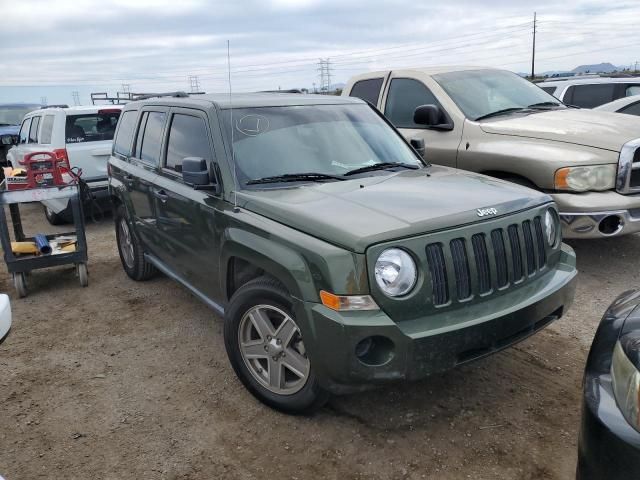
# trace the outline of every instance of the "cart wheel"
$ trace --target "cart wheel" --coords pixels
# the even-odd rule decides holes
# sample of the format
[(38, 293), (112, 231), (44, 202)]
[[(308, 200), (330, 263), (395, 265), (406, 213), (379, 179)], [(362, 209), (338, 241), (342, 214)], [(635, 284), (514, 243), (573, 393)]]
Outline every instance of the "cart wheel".
[(87, 287), (89, 282), (88, 277), (88, 269), (86, 263), (79, 263), (81, 264), (77, 264), (77, 273), (79, 278), (80, 284), (83, 287)]
[(13, 278), (14, 286), (19, 297), (22, 298), (26, 297), (27, 293), (25, 274), (22, 272), (18, 272), (13, 274)]

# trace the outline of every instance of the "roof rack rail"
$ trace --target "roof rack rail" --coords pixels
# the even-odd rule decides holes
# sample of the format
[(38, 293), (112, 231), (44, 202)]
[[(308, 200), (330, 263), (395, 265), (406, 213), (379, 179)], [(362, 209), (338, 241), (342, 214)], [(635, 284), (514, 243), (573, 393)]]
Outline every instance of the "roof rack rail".
[(40, 107), (41, 109), (52, 108), (69, 108), (69, 105), (65, 104), (53, 104), (49, 105), (45, 105)]
[(143, 93), (121, 92), (117, 92), (115, 96), (111, 96), (106, 92), (99, 92), (91, 93), (91, 101), (93, 105), (107, 104), (118, 105), (123, 105), (132, 101), (143, 100), (152, 98), (167, 97), (187, 98), (191, 95), (204, 94), (204, 92), (193, 92), (189, 94), (183, 91), (174, 91), (176, 92), (156, 93)]
[(284, 90), (270, 90), (260, 91), (257, 93), (287, 93), (292, 94), (290, 93), (299, 94), (304, 93), (302, 90), (298, 89), (286, 89)]

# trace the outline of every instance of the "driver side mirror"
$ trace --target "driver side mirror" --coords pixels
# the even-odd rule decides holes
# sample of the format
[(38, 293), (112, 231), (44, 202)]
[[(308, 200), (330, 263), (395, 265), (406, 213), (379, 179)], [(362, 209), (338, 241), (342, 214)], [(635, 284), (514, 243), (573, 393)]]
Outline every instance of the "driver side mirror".
[(439, 130), (453, 130), (453, 124), (448, 120), (447, 116), (440, 106), (432, 104), (418, 106), (415, 110), (413, 119), (414, 123), (425, 126), (430, 129)]
[(218, 185), (214, 182), (211, 181), (209, 170), (206, 160), (200, 157), (187, 157), (183, 159), (182, 166), (182, 176), (184, 183), (189, 185), (198, 190), (213, 190), (216, 194), (218, 191)]

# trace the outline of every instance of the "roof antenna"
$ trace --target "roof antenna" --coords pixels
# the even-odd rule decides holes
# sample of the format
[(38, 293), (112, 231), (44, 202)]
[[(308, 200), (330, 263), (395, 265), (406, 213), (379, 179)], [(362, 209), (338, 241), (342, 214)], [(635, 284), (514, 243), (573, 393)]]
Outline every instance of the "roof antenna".
[(230, 41), (227, 39), (227, 56), (228, 76), (229, 96), (230, 116), (231, 138), (232, 170), (235, 184), (233, 193), (234, 195), (234, 205), (233, 210), (236, 214), (239, 210), (237, 203), (237, 193), (238, 185), (234, 144), (234, 133), (235, 127), (233, 115), (232, 87), (231, 76), (230, 46)]

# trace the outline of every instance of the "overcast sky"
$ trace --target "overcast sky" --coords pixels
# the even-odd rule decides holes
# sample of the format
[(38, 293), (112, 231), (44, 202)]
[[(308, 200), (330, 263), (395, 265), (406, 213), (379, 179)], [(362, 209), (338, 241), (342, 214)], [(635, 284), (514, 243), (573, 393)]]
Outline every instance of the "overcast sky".
[(439, 2), (423, 0), (374, 1), (348, 0), (241, 0), (231, 1), (195, 0), (0, 0), (3, 14), (0, 35), (0, 101), (37, 101), (46, 96), (48, 103), (73, 103), (72, 91), (78, 91), (83, 104), (88, 102), (89, 91), (117, 92), (127, 83), (134, 92), (190, 90), (189, 76), (197, 76), (202, 91), (227, 91), (227, 39), (231, 46), (232, 82), (234, 91), (243, 91), (314, 86), (318, 82), (318, 58), (330, 58), (333, 83), (344, 82), (352, 75), (368, 70), (398, 67), (449, 64), (468, 64), (501, 67), (518, 72), (530, 72), (533, 10), (538, 11), (538, 39), (536, 71), (573, 69), (576, 65), (608, 62), (624, 66), (640, 61), (640, 40), (637, 36), (640, 1), (583, 0), (559, 1), (537, 0), (451, 0)]

